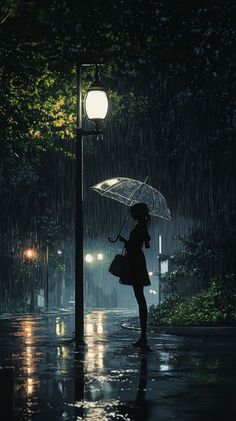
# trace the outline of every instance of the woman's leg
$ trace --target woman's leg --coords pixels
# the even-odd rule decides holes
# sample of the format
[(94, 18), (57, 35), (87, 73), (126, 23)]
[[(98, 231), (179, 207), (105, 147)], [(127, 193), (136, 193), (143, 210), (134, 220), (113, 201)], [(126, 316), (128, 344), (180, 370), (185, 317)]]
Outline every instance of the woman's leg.
[(139, 312), (141, 331), (141, 336), (140, 341), (146, 343), (147, 339), (147, 306), (145, 297), (142, 284), (141, 286), (137, 285), (133, 286), (134, 292), (139, 308)]

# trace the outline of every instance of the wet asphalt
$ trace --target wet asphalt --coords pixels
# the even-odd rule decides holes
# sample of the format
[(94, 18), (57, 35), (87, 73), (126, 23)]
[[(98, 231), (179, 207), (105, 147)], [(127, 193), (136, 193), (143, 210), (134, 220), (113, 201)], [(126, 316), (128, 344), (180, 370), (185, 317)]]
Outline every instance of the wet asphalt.
[(137, 325), (136, 313), (122, 310), (92, 310), (85, 313), (85, 347), (78, 347), (70, 340), (73, 336), (74, 326), (74, 315), (65, 313), (0, 318), (0, 385), (1, 395), (0, 402), (2, 410), (1, 420), (29, 421), (34, 420), (42, 421), (91, 420), (101, 421), (112, 420), (124, 421), (135, 420), (145, 421), (174, 420), (184, 421), (207, 420), (236, 420), (236, 340), (232, 337), (193, 338), (170, 335), (159, 335), (153, 328), (149, 326), (149, 338), (150, 352), (134, 348), (131, 343), (139, 337), (139, 331), (123, 328), (122, 324)]

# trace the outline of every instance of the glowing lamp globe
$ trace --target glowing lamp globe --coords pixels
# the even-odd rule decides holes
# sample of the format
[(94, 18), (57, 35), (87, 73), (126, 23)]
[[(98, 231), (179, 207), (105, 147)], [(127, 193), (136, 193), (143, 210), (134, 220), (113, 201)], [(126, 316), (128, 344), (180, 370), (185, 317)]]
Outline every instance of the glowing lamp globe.
[(85, 111), (87, 116), (89, 120), (96, 121), (94, 122), (104, 120), (107, 114), (108, 108), (108, 100), (107, 95), (103, 88), (100, 86), (95, 86), (91, 87), (87, 94), (85, 98)]

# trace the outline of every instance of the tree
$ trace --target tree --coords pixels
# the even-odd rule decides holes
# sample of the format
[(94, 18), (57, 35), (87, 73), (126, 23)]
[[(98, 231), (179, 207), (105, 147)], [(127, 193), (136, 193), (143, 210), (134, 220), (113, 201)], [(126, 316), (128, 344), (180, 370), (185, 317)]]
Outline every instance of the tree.
[[(63, 185), (67, 203), (73, 204), (73, 181), (70, 187), (59, 175), (59, 181), (54, 179), (50, 167), (58, 162), (56, 169), (60, 175), (60, 168), (68, 164), (69, 174), (73, 173), (76, 84), (75, 75), (75, 63), (77, 59), (84, 63), (92, 60), (103, 64), (103, 82), (109, 90), (112, 101), (112, 107), (107, 138), (115, 141), (91, 146), (90, 138), (85, 141), (86, 154), (85, 164), (99, 174), (96, 164), (99, 156), (109, 154), (109, 159), (104, 166), (103, 173), (109, 175), (115, 168), (129, 175), (130, 165), (122, 165), (125, 155), (134, 159), (133, 175), (141, 177), (151, 174), (150, 182), (159, 187), (166, 197), (174, 215), (177, 211), (200, 222), (204, 228), (210, 224), (220, 245), (222, 233), (229, 233), (229, 241), (225, 243), (224, 254), (228, 261), (233, 261), (235, 222), (233, 132), (235, 126), (233, 96), (235, 89), (235, 30), (233, 18), (236, 5), (232, 0), (218, 1), (199, 1), (193, 4), (188, 1), (145, 1), (121, 0), (115, 2), (90, 0), (81, 5), (67, 0), (44, 2), (36, 0), (30, 1), (6, 0), (0, 6), (0, 36), (2, 58), (0, 68), (1, 123), (0, 128), (0, 150), (1, 156), (0, 171), (2, 202), (5, 203), (3, 220), (8, 222), (0, 228), (6, 238), (17, 238), (25, 229), (34, 232), (34, 219), (43, 214), (47, 200), (68, 223), (72, 215), (72, 206), (70, 212), (64, 211), (64, 199), (57, 186)], [(87, 87), (92, 74), (90, 70), (84, 72), (83, 86)], [(18, 213), (18, 222), (8, 209)], [(90, 173), (86, 180), (93, 181)], [(48, 181), (53, 178), (53, 185)], [(31, 227), (27, 226), (29, 219)]]

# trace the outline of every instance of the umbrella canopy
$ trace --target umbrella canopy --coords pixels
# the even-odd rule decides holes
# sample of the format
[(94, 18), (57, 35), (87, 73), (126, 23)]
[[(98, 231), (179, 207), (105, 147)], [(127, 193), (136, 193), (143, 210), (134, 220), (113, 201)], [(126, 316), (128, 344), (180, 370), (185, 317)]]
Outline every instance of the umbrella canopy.
[(137, 203), (146, 203), (149, 209), (149, 213), (154, 216), (168, 220), (171, 220), (171, 215), (165, 199), (161, 193), (156, 189), (152, 187), (146, 183), (147, 179), (143, 182), (134, 179), (122, 177), (118, 177), (116, 178), (108, 179), (101, 182), (91, 187), (95, 191), (101, 195), (113, 199), (122, 203), (128, 206), (131, 206)]

